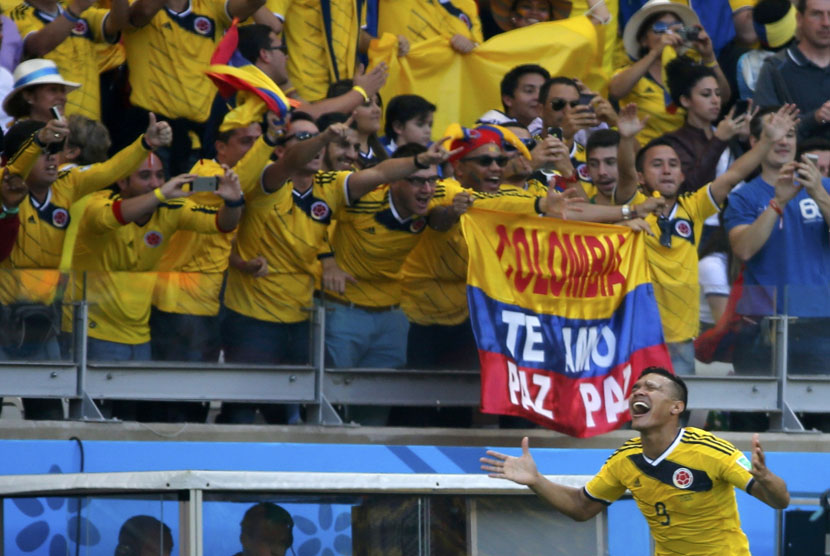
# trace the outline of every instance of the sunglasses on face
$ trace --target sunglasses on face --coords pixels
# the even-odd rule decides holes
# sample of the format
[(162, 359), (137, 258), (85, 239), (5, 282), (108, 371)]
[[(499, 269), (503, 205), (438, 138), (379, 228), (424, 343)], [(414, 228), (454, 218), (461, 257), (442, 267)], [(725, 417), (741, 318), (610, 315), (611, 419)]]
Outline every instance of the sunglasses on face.
[(574, 108), (579, 105), (579, 100), (567, 101), (564, 99), (559, 98), (551, 101), (551, 108), (555, 111), (560, 111), (564, 109), (567, 104), (572, 108)]
[(287, 46), (284, 42), (283, 44), (276, 46), (271, 46), (266, 49), (268, 50), (276, 50), (280, 51), (285, 55), (287, 55)]
[[(532, 138), (519, 138), (522, 143), (528, 150), (532, 150), (536, 146), (537, 142)], [(519, 150), (516, 147), (509, 143), (504, 143), (504, 149), (509, 152), (515, 152)]]
[(420, 188), (429, 185), (434, 185), (440, 177), (436, 176), (432, 176), (430, 177), (410, 177), (405, 179), (413, 186)]
[(489, 167), (495, 162), (499, 167), (503, 168), (507, 165), (509, 161), (508, 157), (504, 156), (500, 156), (496, 157), (485, 155), (480, 156), (464, 158), (460, 160), (467, 161), (471, 161), (483, 167)]
[(280, 141), (281, 144), (284, 144), (293, 139), (295, 139), (298, 141), (304, 141), (312, 138), (318, 135), (320, 133), (316, 132), (301, 131), (294, 134), (289, 134), (282, 137)]
[(654, 33), (659, 34), (664, 34), (668, 32), (673, 27), (680, 25), (680, 23), (676, 22), (669, 23), (662, 21), (657, 21), (652, 25), (651, 29)]

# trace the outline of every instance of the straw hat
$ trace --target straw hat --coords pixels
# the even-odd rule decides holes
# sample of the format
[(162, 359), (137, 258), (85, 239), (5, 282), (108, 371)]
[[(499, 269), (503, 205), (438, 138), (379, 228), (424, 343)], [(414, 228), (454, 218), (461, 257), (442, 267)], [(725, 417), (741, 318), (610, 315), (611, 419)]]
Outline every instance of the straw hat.
[(2, 105), (3, 110), (10, 115), (9, 108), (10, 103), (12, 103), (19, 92), (26, 88), (38, 85), (47, 84), (58, 84), (66, 86), (70, 90), (78, 89), (81, 85), (77, 83), (66, 81), (60, 74), (56, 65), (53, 61), (45, 59), (31, 59), (20, 63), (15, 69), (13, 73), (14, 88), (5, 98)]
[[(490, 5), (491, 13), (496, 24), (504, 31), (508, 31), (517, 28), (511, 20), (510, 13), (512, 9), (519, 0), (491, 0)], [(551, 20), (565, 19), (571, 15), (572, 3), (570, 0), (547, 0), (551, 16)]]
[(690, 8), (684, 5), (672, 2), (669, 0), (649, 0), (629, 19), (624, 29), (623, 36), (623, 42), (625, 50), (629, 57), (633, 60), (639, 59), (639, 55), (640, 45), (637, 39), (637, 36), (641, 26), (648, 18), (654, 14), (664, 12), (668, 12), (677, 16), (684, 25), (700, 25), (699, 19), (696, 13)]

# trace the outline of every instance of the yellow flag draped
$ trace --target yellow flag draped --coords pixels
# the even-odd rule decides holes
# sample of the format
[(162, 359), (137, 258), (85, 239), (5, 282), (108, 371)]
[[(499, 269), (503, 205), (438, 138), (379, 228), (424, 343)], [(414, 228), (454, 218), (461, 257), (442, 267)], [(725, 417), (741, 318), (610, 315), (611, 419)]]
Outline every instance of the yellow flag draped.
[(452, 50), (447, 39), (443, 37), (435, 37), (412, 45), (410, 52), (403, 58), (397, 57), (397, 38), (385, 33), (380, 39), (372, 41), (369, 53), (372, 66), (384, 61), (390, 68), (389, 79), (380, 94), (387, 100), (399, 94), (417, 94), (437, 105), (433, 130), (442, 130), (455, 121), (469, 127), (487, 110), (501, 107), (499, 84), (504, 74), (517, 65), (533, 63), (546, 68), (551, 74), (580, 78), (590, 87), (600, 90), (604, 87), (602, 67), (602, 53), (595, 28), (588, 18), (583, 16), (553, 22), (541, 23), (497, 35), (482, 44), (469, 54), (459, 54)]

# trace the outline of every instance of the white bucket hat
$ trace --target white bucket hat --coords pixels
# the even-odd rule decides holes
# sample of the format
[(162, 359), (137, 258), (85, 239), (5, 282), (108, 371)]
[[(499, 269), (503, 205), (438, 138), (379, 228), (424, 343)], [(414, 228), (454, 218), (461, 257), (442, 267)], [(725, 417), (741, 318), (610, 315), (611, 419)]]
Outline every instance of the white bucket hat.
[(70, 90), (78, 89), (81, 85), (77, 83), (66, 81), (60, 74), (56, 65), (53, 61), (45, 59), (31, 59), (20, 63), (15, 69), (13, 73), (13, 90), (4, 98), (2, 106), (3, 110), (8, 114), (9, 104), (20, 91), (31, 86), (46, 84), (58, 84), (66, 86)]
[(696, 13), (690, 8), (682, 4), (675, 3), (669, 0), (649, 0), (636, 12), (632, 16), (626, 24), (623, 34), (623, 44), (626, 52), (631, 59), (636, 60), (640, 58), (639, 53), (640, 47), (637, 36), (644, 21), (654, 14), (664, 12), (669, 12), (675, 15), (682, 21), (683, 25), (700, 25), (699, 19)]

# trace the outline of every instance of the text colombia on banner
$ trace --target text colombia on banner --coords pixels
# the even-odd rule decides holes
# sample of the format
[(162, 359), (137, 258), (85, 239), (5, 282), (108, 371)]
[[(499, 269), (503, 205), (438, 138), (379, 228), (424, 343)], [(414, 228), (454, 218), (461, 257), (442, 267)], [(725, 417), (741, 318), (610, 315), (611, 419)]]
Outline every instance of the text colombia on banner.
[(480, 355), (482, 379), (482, 412), (520, 416), (549, 428), (577, 437), (588, 437), (615, 429), (630, 419), (626, 402), (632, 385), (643, 369), (652, 365), (671, 367), (647, 265), (644, 238), (628, 228), (508, 214), (473, 208), (460, 222), (469, 248), (468, 297), (470, 316)]

